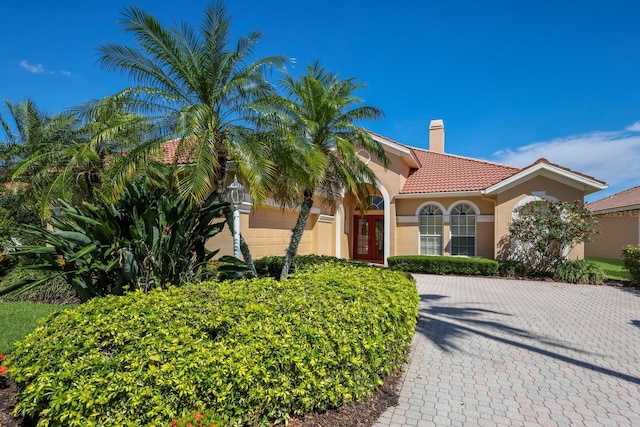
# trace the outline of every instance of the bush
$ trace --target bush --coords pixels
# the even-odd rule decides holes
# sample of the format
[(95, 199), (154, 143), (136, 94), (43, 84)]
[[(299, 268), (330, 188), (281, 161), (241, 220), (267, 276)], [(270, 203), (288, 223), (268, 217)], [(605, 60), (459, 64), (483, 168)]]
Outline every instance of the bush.
[(503, 277), (523, 277), (527, 276), (528, 271), (526, 266), (523, 262), (519, 261), (511, 260), (499, 260), (499, 275)]
[(622, 251), (624, 268), (630, 271), (632, 277), (635, 282), (640, 282), (640, 245), (632, 246), (634, 245), (627, 245)]
[(530, 202), (515, 209), (515, 215), (511, 220), (509, 227), (511, 242), (512, 258), (524, 262), (529, 272), (535, 275), (544, 276), (552, 274), (558, 266), (564, 262), (566, 254), (579, 243), (588, 243), (591, 239), (591, 235), (595, 233), (598, 220), (581, 200), (572, 203), (543, 200), (539, 200)]
[(10, 371), (17, 384), (16, 412), (39, 418), (41, 425), (168, 425), (179, 416), (191, 417), (198, 410), (219, 425), (266, 425), (311, 411), (334, 407), (371, 395), (389, 372), (400, 367), (406, 357), (417, 319), (418, 297), (414, 283), (401, 273), (377, 268), (332, 265), (314, 272), (300, 272), (281, 283), (269, 278), (217, 283), (205, 283), (149, 293), (133, 292), (121, 297), (98, 298), (49, 318), (44, 324), (16, 345), (10, 361)]
[(487, 276), (497, 275), (499, 270), (497, 261), (480, 258), (468, 258), (441, 256), (412, 255), (410, 256), (396, 256), (388, 258), (388, 264), (390, 268), (407, 272), (417, 273), (438, 274), (482, 275)]
[(175, 188), (150, 188), (143, 183), (128, 183), (115, 203), (106, 198), (102, 198), (94, 204), (86, 202), (76, 207), (59, 200), (61, 215), (51, 218), (52, 231), (36, 227), (28, 227), (29, 232), (47, 245), (31, 246), (23, 245), (11, 255), (19, 257), (24, 264), (47, 273), (44, 279), (28, 284), (24, 289), (37, 286), (53, 277), (61, 277), (73, 286), (79, 299), (85, 301), (93, 297), (111, 294), (122, 295), (126, 290), (141, 289), (147, 291), (155, 287), (164, 288), (171, 284), (179, 285), (199, 279), (205, 264), (216, 253), (206, 250), (206, 241), (222, 230), (225, 222), (213, 223), (220, 216), (225, 205), (218, 201), (217, 193), (212, 193), (200, 206), (190, 199), (185, 200)]
[[(41, 285), (20, 293), (9, 293), (0, 297), (0, 299), (7, 301), (27, 301), (40, 303), (55, 304), (77, 303), (79, 301), (72, 286), (60, 277), (54, 277)], [(16, 287), (20, 283), (40, 280), (48, 277), (45, 273), (36, 270), (24, 269), (21, 265), (17, 265), (4, 276), (0, 282), (0, 290)]]
[[(295, 271), (308, 269), (318, 265), (326, 266), (327, 264), (338, 265), (349, 265), (368, 266), (362, 262), (344, 259), (331, 256), (317, 255), (296, 255), (289, 273), (294, 273)], [(259, 277), (269, 277), (279, 279), (284, 261), (284, 256), (271, 256), (264, 257), (254, 261), (254, 264)]]
[(577, 260), (573, 261), (567, 261), (559, 265), (554, 272), (554, 279), (560, 281), (571, 283), (587, 283), (597, 285), (602, 284), (606, 276), (602, 268), (591, 262), (584, 260)]

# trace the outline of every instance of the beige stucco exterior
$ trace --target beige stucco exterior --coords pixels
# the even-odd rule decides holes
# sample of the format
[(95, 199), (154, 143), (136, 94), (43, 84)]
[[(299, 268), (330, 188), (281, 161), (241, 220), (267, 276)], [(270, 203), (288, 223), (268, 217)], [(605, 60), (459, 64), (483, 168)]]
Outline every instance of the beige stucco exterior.
[[(545, 176), (537, 176), (506, 189), (498, 194), (496, 199), (495, 222), (494, 238), (496, 243), (494, 257), (498, 259), (507, 257), (510, 251), (509, 230), (509, 225), (514, 209), (521, 203), (538, 198), (546, 198), (552, 200), (556, 200), (570, 202), (584, 200), (584, 191), (562, 182), (550, 178)], [(569, 254), (569, 259), (582, 259), (584, 256), (584, 246), (581, 244), (575, 247)]]
[(636, 245), (640, 244), (640, 209), (629, 209), (599, 214), (595, 214), (598, 219), (598, 233), (592, 237), (592, 241), (585, 245), (585, 255), (595, 257), (620, 259), (622, 255), (622, 248), (628, 245)]
[[(379, 262), (385, 262), (388, 256), (420, 254), (419, 211), (428, 204), (436, 204), (443, 212), (442, 243), (442, 255), (451, 255), (451, 229), (450, 215), (455, 206), (464, 203), (472, 207), (475, 212), (475, 256), (487, 258), (506, 258), (510, 253), (508, 228), (514, 209), (518, 204), (541, 197), (564, 201), (584, 200), (584, 194), (604, 188), (603, 184), (549, 163), (536, 164), (522, 170), (511, 177), (484, 190), (432, 193), (404, 194), (402, 190), (408, 178), (417, 168), (430, 166), (420, 165), (410, 148), (376, 136), (384, 147), (390, 162), (389, 168), (385, 168), (375, 159), (370, 158), (367, 153), (361, 152), (361, 158), (373, 171), (377, 178), (376, 189), (371, 185), (371, 193), (384, 198), (384, 209), (362, 213), (354, 208), (354, 204), (348, 196), (331, 211), (316, 200), (298, 250), (299, 254), (331, 255), (349, 259), (353, 258), (356, 239), (354, 219), (370, 216), (372, 220), (384, 218), (384, 256)], [(243, 206), (241, 216), (241, 230), (252, 251), (253, 258), (273, 255), (284, 255), (298, 214), (297, 210), (283, 210), (276, 206), (253, 206), (248, 203)], [(221, 248), (220, 255), (233, 253), (231, 234), (225, 231), (208, 242), (210, 249)], [(584, 247), (578, 246), (569, 255), (572, 259), (584, 257)], [(444, 132), (442, 128), (442, 135), (436, 135), (436, 150), (444, 150)], [(634, 236), (638, 235), (637, 218)]]

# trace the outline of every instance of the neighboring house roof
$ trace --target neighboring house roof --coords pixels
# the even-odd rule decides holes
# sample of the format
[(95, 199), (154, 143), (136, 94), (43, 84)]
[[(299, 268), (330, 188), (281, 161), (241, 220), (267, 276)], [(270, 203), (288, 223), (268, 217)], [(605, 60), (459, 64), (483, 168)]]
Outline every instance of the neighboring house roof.
[(409, 176), (400, 193), (404, 194), (437, 193), (472, 191), (480, 191), (509, 177), (520, 171), (518, 168), (471, 158), (414, 148), (417, 157), (423, 166)]
[(636, 186), (587, 204), (587, 207), (595, 213), (602, 213), (620, 211), (640, 208), (640, 186)]

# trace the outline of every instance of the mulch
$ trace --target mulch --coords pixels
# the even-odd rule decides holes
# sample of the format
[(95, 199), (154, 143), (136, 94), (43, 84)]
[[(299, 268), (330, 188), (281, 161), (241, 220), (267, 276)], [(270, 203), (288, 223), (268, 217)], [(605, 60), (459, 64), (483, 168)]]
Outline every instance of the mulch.
[[(398, 404), (398, 387), (402, 374), (401, 372), (394, 372), (387, 377), (384, 382), (372, 396), (362, 401), (349, 403), (338, 408), (320, 412), (309, 413), (302, 417), (289, 419), (289, 426), (294, 427), (359, 427), (372, 426), (387, 408)], [(0, 383), (0, 387), (7, 386), (0, 390), (0, 427), (31, 427), (36, 425), (29, 420), (25, 420), (20, 417), (14, 418), (11, 413), (16, 404), (11, 398), (15, 390), (15, 384), (9, 377), (5, 383)]]

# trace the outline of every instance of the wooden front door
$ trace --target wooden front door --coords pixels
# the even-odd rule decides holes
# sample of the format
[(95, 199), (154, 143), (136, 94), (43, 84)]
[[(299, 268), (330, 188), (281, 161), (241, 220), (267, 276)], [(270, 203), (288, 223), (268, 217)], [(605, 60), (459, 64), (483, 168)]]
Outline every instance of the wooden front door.
[(374, 261), (382, 261), (384, 257), (384, 217), (380, 215), (371, 215), (367, 216), (354, 216), (354, 259)]

